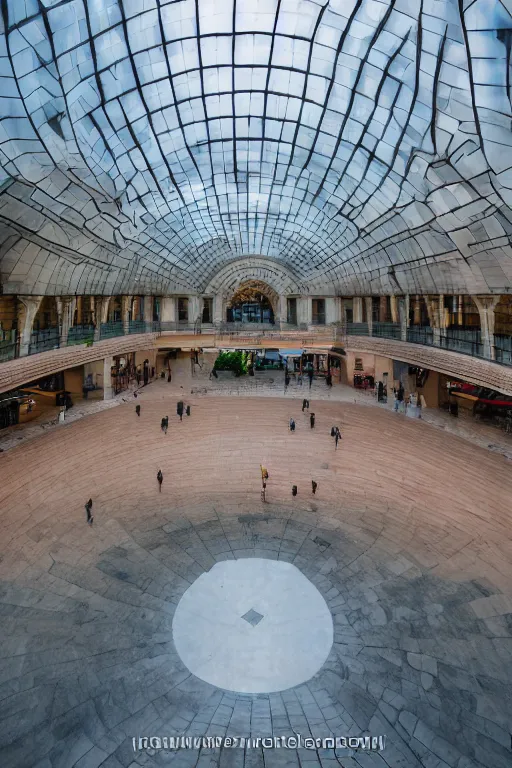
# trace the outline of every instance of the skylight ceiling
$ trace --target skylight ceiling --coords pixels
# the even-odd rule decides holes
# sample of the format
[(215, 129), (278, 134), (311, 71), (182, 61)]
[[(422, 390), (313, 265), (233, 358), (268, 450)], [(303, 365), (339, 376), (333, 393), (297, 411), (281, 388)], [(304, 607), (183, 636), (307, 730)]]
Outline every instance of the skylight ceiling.
[(0, 267), (5, 291), (44, 293), (96, 293), (200, 289), (227, 260), (254, 255), (272, 257), (290, 268), (306, 291), (327, 285), (347, 293), (384, 292), (501, 291), (512, 285), (512, 171), (511, 94), (512, 0), (96, 0), (2, 0), (4, 31), (0, 47), (2, 84), (0, 96)]

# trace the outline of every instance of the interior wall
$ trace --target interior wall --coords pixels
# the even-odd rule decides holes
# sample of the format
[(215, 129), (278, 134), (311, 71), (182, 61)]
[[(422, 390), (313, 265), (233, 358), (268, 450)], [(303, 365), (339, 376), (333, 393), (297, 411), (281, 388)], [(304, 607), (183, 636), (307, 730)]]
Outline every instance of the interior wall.
[(73, 395), (83, 397), (84, 371), (84, 364), (64, 371), (64, 386), (65, 390), (70, 392)]

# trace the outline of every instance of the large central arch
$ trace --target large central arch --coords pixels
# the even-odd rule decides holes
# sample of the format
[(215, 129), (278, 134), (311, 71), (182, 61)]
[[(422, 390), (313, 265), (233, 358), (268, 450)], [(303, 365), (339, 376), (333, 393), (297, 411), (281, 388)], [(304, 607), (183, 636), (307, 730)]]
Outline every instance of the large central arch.
[(281, 304), (280, 297), (291, 295), (299, 295), (303, 293), (302, 287), (293, 271), (270, 258), (254, 256), (249, 259), (242, 259), (232, 260), (215, 273), (206, 286), (204, 293), (215, 297), (214, 316), (216, 322), (226, 321), (226, 305), (240, 286), (251, 281), (255, 281), (267, 287), (266, 294), (270, 301), (276, 318), (283, 315), (285, 308)]

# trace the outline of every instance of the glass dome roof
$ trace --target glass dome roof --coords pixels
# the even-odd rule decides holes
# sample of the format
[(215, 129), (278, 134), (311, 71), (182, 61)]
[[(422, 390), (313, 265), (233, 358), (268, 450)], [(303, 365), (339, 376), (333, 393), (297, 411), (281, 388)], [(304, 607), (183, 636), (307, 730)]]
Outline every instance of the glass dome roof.
[(435, 292), (487, 292), (511, 286), (512, 176), (511, 90), (512, 4), (509, 0), (105, 0), (2, 0), (0, 59), (0, 271), (5, 292), (62, 293), (201, 290), (220, 267), (234, 258), (264, 256), (286, 265), (305, 291), (326, 288), (346, 293)]

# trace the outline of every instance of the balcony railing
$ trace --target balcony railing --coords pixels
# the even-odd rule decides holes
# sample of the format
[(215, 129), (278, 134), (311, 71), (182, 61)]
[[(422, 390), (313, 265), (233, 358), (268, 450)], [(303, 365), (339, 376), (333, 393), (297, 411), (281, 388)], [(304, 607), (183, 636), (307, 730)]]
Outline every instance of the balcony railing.
[[(262, 344), (265, 337), (272, 339), (287, 332), (297, 336), (304, 344), (304, 334), (310, 335), (312, 345), (316, 338), (325, 340), (326, 335), (335, 343), (342, 345), (347, 338), (353, 336), (370, 336), (368, 323), (338, 323), (311, 327), (305, 324), (292, 325), (286, 322), (264, 323), (222, 323), (202, 325), (200, 321), (183, 323), (174, 321), (148, 321), (136, 320), (124, 323), (120, 321), (104, 323), (97, 330), (91, 325), (74, 326), (69, 329), (66, 345), (94, 344), (98, 341), (133, 334), (155, 333), (160, 334), (170, 333), (211, 336), (215, 334), (219, 336), (233, 335), (247, 336), (258, 335)], [(479, 329), (467, 328), (433, 329), (427, 326), (411, 326), (406, 329), (406, 340), (410, 343), (441, 348), (484, 359), (486, 352)], [(57, 327), (35, 331), (31, 335), (28, 353), (30, 355), (59, 348), (63, 344)], [(512, 366), (512, 336), (496, 335), (494, 339), (494, 361), (503, 365)], [(373, 322), (371, 329), (371, 337), (402, 340), (402, 329), (399, 323)], [(0, 341), (0, 362), (12, 360), (20, 355), (20, 339)]]
[(85, 343), (92, 344), (94, 337), (94, 333), (95, 329), (93, 325), (77, 325), (69, 328), (67, 340), (67, 344), (68, 346)]
[(33, 332), (31, 335), (28, 354), (30, 355), (39, 353), (59, 348), (60, 342), (59, 330), (56, 326), (48, 329)]

